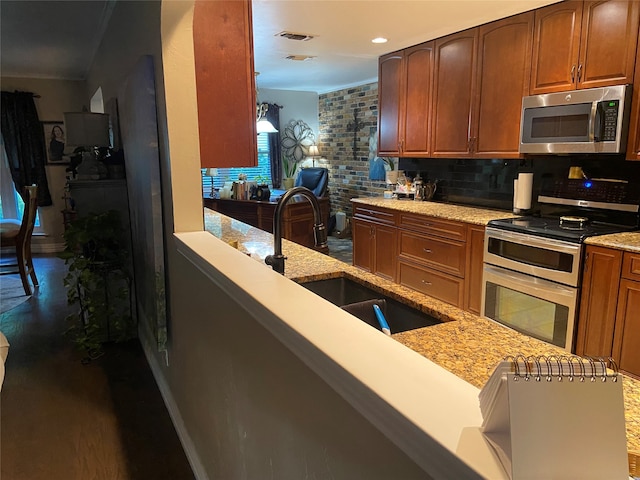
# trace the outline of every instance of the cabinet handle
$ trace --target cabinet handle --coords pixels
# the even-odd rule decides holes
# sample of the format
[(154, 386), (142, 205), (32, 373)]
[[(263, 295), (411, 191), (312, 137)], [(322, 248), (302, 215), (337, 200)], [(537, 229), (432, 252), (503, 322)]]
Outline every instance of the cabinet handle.
[(421, 283), (427, 286), (431, 286), (432, 284), (432, 283), (425, 280), (421, 280)]
[(426, 253), (432, 253), (432, 250), (427, 248), (425, 248), (422, 250)]
[(581, 80), (582, 65), (581, 63), (578, 67), (577, 74), (577, 79), (579, 83)]
[(574, 83), (575, 81), (575, 65), (572, 65), (571, 72), (571, 82)]

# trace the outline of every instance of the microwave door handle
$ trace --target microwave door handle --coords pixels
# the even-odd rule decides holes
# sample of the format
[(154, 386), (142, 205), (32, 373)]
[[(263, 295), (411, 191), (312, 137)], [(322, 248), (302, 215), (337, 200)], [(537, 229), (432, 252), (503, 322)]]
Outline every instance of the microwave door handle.
[(596, 139), (595, 132), (596, 124), (598, 120), (598, 106), (599, 102), (595, 101), (596, 102), (592, 102), (590, 115), (589, 117), (589, 121), (588, 134), (589, 142), (593, 143)]

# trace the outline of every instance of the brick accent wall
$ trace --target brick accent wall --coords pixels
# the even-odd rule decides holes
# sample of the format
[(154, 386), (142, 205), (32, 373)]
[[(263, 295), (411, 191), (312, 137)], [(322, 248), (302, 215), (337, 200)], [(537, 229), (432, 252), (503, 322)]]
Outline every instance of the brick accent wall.
[[(319, 120), (318, 145), (323, 159), (315, 164), (319, 166), (326, 166), (329, 170), (329, 184), (332, 215), (341, 210), (350, 218), (352, 210), (350, 202), (351, 198), (372, 195), (380, 196), (385, 188), (385, 183), (380, 181), (369, 181), (370, 138), (377, 139), (378, 92), (377, 83), (373, 83), (319, 95)], [(354, 152), (354, 113), (357, 109), (358, 128), (355, 138), (355, 155)], [(374, 153), (377, 145), (373, 145)]]

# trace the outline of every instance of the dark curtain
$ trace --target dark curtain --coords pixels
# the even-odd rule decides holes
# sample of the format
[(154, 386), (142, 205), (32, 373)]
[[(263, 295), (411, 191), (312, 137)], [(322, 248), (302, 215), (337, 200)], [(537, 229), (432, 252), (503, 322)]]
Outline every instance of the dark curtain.
[(8, 92), (2, 91), (0, 103), (1, 117), (1, 129), (12, 178), (17, 191), (24, 196), (24, 186), (35, 184), (38, 186), (38, 206), (51, 206), (52, 202), (48, 186), (45, 167), (46, 161), (46, 150), (43, 127), (39, 120), (32, 92)]
[(266, 113), (266, 119), (279, 131), (275, 133), (269, 133), (270, 157), (272, 187), (277, 189), (281, 188), (282, 174), (281, 145), (279, 114), (279, 110), (284, 107), (269, 103), (267, 112)]

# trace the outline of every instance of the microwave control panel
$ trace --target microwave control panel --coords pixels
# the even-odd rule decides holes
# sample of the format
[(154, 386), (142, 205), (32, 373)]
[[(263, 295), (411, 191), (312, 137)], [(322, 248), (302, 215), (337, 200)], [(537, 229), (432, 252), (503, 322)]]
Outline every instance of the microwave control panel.
[(616, 141), (616, 136), (619, 106), (619, 100), (611, 100), (609, 101), (599, 102), (598, 107), (601, 113), (601, 137), (598, 141)]

